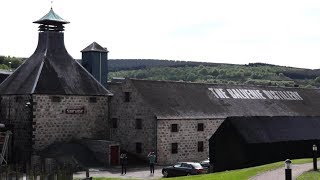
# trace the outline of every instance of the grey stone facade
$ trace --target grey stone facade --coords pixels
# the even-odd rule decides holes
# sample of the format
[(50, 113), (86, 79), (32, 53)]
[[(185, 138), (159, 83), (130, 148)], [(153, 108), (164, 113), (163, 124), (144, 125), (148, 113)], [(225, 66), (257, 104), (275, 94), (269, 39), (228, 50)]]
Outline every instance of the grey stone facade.
[[(65, 95), (61, 96), (39, 95), (33, 95), (33, 105), (34, 103), (33, 112), (33, 136), (32, 141), (34, 142), (33, 149), (37, 151), (45, 148), (49, 145), (55, 142), (67, 142), (74, 139), (89, 138), (104, 139), (108, 139), (108, 98), (105, 96), (77, 96)], [(67, 113), (66, 110), (79, 110), (84, 109), (83, 113)], [(90, 98), (95, 98), (94, 102), (90, 102)], [(60, 98), (60, 100), (53, 100), (53, 98)]]
[[(111, 128), (111, 139), (120, 143), (122, 149), (146, 159), (147, 155), (150, 151), (155, 151), (157, 154), (157, 162), (162, 165), (169, 164), (179, 161), (200, 161), (209, 157), (209, 151), (208, 140), (223, 121), (225, 119), (183, 119), (179, 120), (169, 119), (157, 119), (155, 112), (151, 106), (143, 99), (140, 93), (131, 83), (131, 81), (125, 81), (121, 83), (110, 83), (109, 86), (110, 90), (114, 95), (111, 102), (111, 119), (117, 122), (117, 128)], [(171, 143), (178, 143), (178, 152), (175, 154), (171, 154)], [(142, 123), (142, 129), (136, 129), (136, 119), (141, 119)], [(171, 124), (178, 124), (178, 132), (171, 132)], [(203, 123), (204, 127), (204, 131), (197, 131), (197, 123)], [(203, 141), (203, 151), (198, 152), (198, 141)], [(141, 152), (137, 152), (137, 143), (141, 143)], [(130, 94), (129, 102), (125, 101), (126, 92)]]
[[(94, 154), (97, 160), (105, 166), (109, 166), (111, 163), (111, 146), (119, 146), (119, 143), (111, 141), (103, 140), (84, 139), (83, 139), (79, 141), (79, 142), (89, 148)], [(120, 155), (120, 151), (118, 151), (118, 158)]]
[[(110, 110), (111, 114), (111, 121), (117, 121), (117, 128), (113, 128), (111, 122), (111, 140), (119, 142), (121, 146), (121, 148), (140, 157), (145, 158), (150, 151), (155, 151), (156, 147), (156, 118), (153, 113), (152, 109), (144, 102), (137, 91), (129, 84), (109, 84), (109, 87), (114, 95), (112, 98)], [(137, 119), (141, 119), (141, 129), (137, 129), (136, 124)], [(130, 97), (129, 102), (125, 102), (125, 92), (128, 92)], [(137, 152), (136, 150), (137, 143), (141, 143), (141, 152)]]
[[(192, 161), (196, 162), (207, 159), (209, 155), (209, 140), (212, 135), (218, 128), (224, 119), (189, 119), (174, 120), (171, 119), (167, 120), (158, 120), (157, 127), (157, 150), (158, 158), (157, 160), (159, 164), (171, 164), (176, 162), (187, 161)], [(177, 143), (178, 147), (176, 154), (172, 153), (172, 143)], [(177, 128), (178, 132), (171, 132), (171, 124), (177, 124)], [(203, 150), (198, 151), (198, 142), (203, 142)], [(203, 131), (198, 131), (198, 123), (203, 124)]]
[[(15, 159), (25, 161), (29, 159), (31, 154), (42, 150), (55, 142), (67, 142), (73, 140), (84, 138), (107, 139), (109, 138), (108, 115), (108, 96), (84, 96), (58, 95), (54, 96), (48, 95), (35, 95), (10, 95), (2, 96), (1, 105), (1, 114), (3, 123), (13, 125), (13, 132)], [(31, 102), (31, 106), (26, 106), (26, 102)], [(72, 111), (67, 114), (66, 110)], [(75, 114), (76, 110), (81, 110)], [(83, 113), (79, 112), (83, 109)]]

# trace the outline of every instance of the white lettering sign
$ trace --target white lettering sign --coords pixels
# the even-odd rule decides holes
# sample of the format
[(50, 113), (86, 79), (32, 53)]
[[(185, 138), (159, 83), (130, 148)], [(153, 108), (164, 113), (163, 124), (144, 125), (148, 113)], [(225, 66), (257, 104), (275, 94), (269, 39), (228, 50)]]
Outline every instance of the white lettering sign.
[(208, 88), (209, 91), (212, 92), (215, 97), (219, 99), (230, 99), (228, 98), (237, 99), (259, 99), (263, 100), (263, 99), (284, 100), (303, 100), (303, 99), (299, 94), (298, 92), (294, 91), (280, 91), (266, 90), (246, 89), (232, 89), (212, 88)]

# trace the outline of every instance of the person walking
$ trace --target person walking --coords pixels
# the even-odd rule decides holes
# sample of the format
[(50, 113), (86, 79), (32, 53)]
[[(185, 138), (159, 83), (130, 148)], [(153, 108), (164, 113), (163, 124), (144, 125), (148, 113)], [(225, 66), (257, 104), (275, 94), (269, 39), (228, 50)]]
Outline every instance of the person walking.
[(150, 152), (148, 155), (150, 169), (150, 173), (153, 174), (154, 174), (154, 167), (156, 159), (156, 156), (154, 152)]
[(122, 170), (121, 175), (126, 174), (127, 164), (128, 166), (128, 161), (127, 157), (125, 153), (122, 153), (120, 156), (120, 162)]

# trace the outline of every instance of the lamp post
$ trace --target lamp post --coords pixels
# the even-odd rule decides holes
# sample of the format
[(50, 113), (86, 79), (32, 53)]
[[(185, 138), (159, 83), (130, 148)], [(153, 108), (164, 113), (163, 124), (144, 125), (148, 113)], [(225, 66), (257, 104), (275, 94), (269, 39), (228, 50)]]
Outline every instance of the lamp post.
[(11, 72), (11, 66), (12, 62), (10, 61), (9, 62), (9, 66)]
[(314, 144), (312, 148), (313, 152), (313, 167), (314, 171), (317, 171), (317, 146)]
[(285, 160), (285, 180), (292, 180), (292, 172), (291, 165), (291, 161), (292, 160), (289, 159)]
[[(29, 125), (30, 130), (34, 129), (33, 128), (33, 122), (32, 124), (33, 118), (33, 102), (31, 97), (29, 100), (29, 101), (26, 102), (25, 105), (27, 112), (26, 111), (27, 115), (27, 119), (28, 118), (27, 120)], [(28, 157), (31, 157), (32, 155), (32, 146), (33, 145), (29, 144), (28, 149), (26, 151)], [(31, 159), (26, 161), (27, 162), (27, 166), (31, 166)], [(30, 142), (32, 142), (32, 136), (30, 136)]]

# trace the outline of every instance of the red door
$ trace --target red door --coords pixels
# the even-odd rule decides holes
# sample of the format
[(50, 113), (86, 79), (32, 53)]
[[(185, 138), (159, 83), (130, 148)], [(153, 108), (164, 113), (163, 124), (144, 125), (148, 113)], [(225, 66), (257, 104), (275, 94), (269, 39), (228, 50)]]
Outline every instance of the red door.
[(110, 165), (118, 165), (119, 163), (119, 146), (110, 146)]

